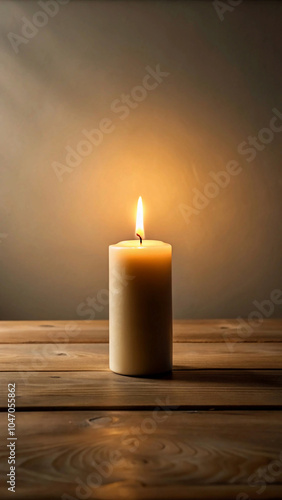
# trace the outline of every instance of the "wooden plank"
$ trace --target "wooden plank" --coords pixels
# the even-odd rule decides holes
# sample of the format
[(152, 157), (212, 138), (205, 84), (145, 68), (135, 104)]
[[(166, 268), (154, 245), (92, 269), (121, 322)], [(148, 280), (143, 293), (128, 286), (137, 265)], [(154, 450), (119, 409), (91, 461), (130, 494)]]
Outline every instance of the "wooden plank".
[[(4, 321), (0, 323), (0, 344), (11, 343), (108, 343), (108, 321), (104, 320), (85, 321), (83, 320), (77, 320), (73, 321)], [(239, 320), (220, 320), (174, 320), (174, 342), (248, 342), (282, 342), (282, 319), (267, 319), (263, 320), (262, 324), (246, 322)]]
[(245, 342), (282, 342), (282, 319), (265, 319), (260, 323), (256, 322), (252, 323), (247, 320), (241, 319), (230, 319), (228, 320), (176, 320), (174, 323), (174, 342), (206, 342), (210, 343), (215, 342), (221, 343), (222, 342), (240, 343)]
[(78, 343), (82, 342), (91, 343), (108, 343), (109, 332), (108, 321), (104, 320), (95, 320), (93, 321), (79, 320), (73, 321), (4, 321), (0, 322), (0, 344), (13, 343)]
[(17, 408), (70, 408), (114, 409), (153, 408), (157, 406), (160, 399), (176, 409), (206, 407), (228, 407), (232, 406), (266, 408), (271, 406), (282, 407), (282, 372), (278, 370), (188, 370), (186, 371), (176, 371), (161, 378), (140, 378), (128, 377), (105, 371), (94, 372), (4, 372), (0, 373), (0, 408), (7, 409), (7, 383), (16, 383), (17, 403)]
[[(109, 365), (108, 344), (2, 344), (0, 354), (0, 363), (1, 371), (109, 371)], [(174, 343), (173, 362), (174, 370), (197, 369), (282, 369), (282, 343), (270, 343), (266, 344), (256, 343), (237, 343), (233, 344), (211, 343)]]
[[(146, 487), (139, 481), (133, 477), (127, 480), (117, 480), (112, 483), (109, 482), (95, 489), (92, 485), (90, 489), (85, 482), (75, 484), (73, 479), (52, 485), (48, 486), (48, 490), (40, 484), (36, 484), (36, 489), (33, 485), (28, 490), (24, 487), (18, 487), (14, 496), (15, 500), (81, 500), (85, 498), (89, 500), (168, 500), (259, 500), (281, 500), (282, 496), (282, 486), (278, 484), (269, 484), (262, 494), (254, 496), (254, 488), (247, 485), (240, 486), (227, 484), (202, 486), (188, 485), (181, 483), (174, 485), (169, 484), (164, 486), (154, 485)], [(11, 494), (6, 496), (2, 496), (0, 500), (11, 500)], [(80, 476), (76, 476), (78, 483)]]
[[(108, 500), (132, 498), (136, 500), (193, 500), (198, 499), (229, 500), (253, 498), (268, 499), (282, 499), (282, 412), (201, 412), (195, 413), (179, 412), (167, 413), (164, 409), (157, 412), (108, 412), (78, 411), (22, 413), (17, 414), (17, 431), (19, 438), (16, 449), (17, 465), (16, 498), (34, 500), (67, 500), (69, 494), (75, 499), (87, 498)], [(1, 473), (7, 473), (7, 452), (4, 446), (0, 452)], [(0, 434), (5, 433), (7, 428), (6, 415), (0, 414)], [(0, 494), (2, 500), (10, 498), (6, 483), (2, 483)]]

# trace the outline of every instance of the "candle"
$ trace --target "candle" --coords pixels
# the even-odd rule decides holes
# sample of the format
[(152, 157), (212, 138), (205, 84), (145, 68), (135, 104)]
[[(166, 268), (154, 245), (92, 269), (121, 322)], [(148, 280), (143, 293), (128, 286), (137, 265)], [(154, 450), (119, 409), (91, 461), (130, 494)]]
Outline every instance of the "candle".
[(110, 370), (123, 375), (142, 376), (166, 372), (172, 370), (172, 309), (171, 286), (171, 260), (172, 248), (169, 244), (159, 241), (144, 239), (144, 234), (142, 200), (140, 196), (138, 202), (136, 224), (136, 234), (139, 240), (122, 241), (109, 247), (109, 290), (110, 294), (109, 311), (110, 336), (109, 340), (110, 356)]

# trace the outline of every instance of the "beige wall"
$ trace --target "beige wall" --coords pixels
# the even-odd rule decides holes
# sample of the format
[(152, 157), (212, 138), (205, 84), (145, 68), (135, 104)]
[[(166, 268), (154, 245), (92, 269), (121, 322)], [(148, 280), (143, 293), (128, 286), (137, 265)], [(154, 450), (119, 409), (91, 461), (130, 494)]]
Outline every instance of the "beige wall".
[[(273, 289), (282, 289), (281, 250), (282, 178), (281, 155), (281, 132), (260, 131), (271, 126), (282, 127), (282, 117), (273, 122), (273, 107), (282, 113), (281, 82), (281, 24), (282, 4), (278, 2), (244, 2), (225, 13), (221, 21), (211, 1), (177, 1), (72, 1), (66, 5), (53, 4), (52, 15), (40, 16), (38, 2), (0, 2), (1, 56), (0, 90), (1, 94), (0, 199), (0, 264), (1, 292), (0, 315), (1, 319), (58, 319), (94, 317), (93, 308), (108, 286), (107, 245), (134, 236), (136, 202), (140, 193), (144, 200), (146, 237), (170, 242), (173, 246), (174, 316), (178, 318), (234, 317), (247, 315), (255, 309), (253, 301), (268, 299)], [(82, 130), (96, 129), (104, 118), (111, 120), (101, 142), (74, 169), (66, 164), (66, 147), (79, 148), (84, 137)], [(229, 185), (214, 192), (210, 172), (224, 171), (231, 160), (236, 160), (236, 176), (229, 177)], [(153, 79), (142, 79), (159, 64), (162, 72), (169, 73), (157, 87), (146, 92), (135, 88), (143, 83), (153, 86)], [(239, 154), (238, 145), (259, 133), (268, 144), (256, 143), (259, 149)], [(139, 101), (119, 110), (121, 95), (132, 93)], [(36, 31), (23, 31), (26, 20), (32, 20), (34, 15), (35, 22), (47, 24)], [(199, 210), (198, 190), (215, 196), (205, 200), (206, 207)], [(107, 318), (108, 307), (99, 305), (95, 318)], [(65, 171), (58, 177), (54, 169), (54, 162), (65, 164)], [(275, 305), (273, 316), (281, 316), (281, 305)], [(20, 39), (10, 33), (29, 35)]]

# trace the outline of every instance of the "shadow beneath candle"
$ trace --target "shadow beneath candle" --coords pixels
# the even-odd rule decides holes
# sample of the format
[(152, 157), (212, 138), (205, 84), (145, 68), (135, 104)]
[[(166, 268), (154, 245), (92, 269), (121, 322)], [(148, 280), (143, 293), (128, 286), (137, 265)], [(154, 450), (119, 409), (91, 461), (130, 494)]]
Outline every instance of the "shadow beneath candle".
[(209, 386), (213, 387), (220, 387), (224, 386), (229, 387), (235, 386), (244, 388), (245, 387), (260, 387), (261, 389), (269, 387), (277, 388), (281, 388), (282, 384), (282, 376), (280, 370), (260, 370), (218, 369), (188, 369), (177, 365), (177, 369), (167, 372), (157, 374), (141, 375), (132, 375), (116, 374), (121, 376), (137, 380), (139, 379), (152, 380), (159, 380), (170, 381), (180, 386), (187, 384), (187, 387), (195, 385), (199, 385), (199, 387), (205, 387)]
[(221, 385), (223, 384), (240, 386), (244, 387), (248, 386), (259, 387), (276, 387), (281, 388), (282, 382), (281, 372), (278, 370), (264, 369), (266, 370), (230, 369), (189, 369), (183, 367), (177, 366), (177, 369), (175, 369), (161, 378), (168, 380), (172, 380), (178, 382), (195, 383), (203, 385), (212, 385), (216, 384)]
[(169, 371), (160, 373), (143, 375), (131, 375), (118, 373), (111, 370), (114, 373), (121, 376), (136, 379), (165, 379), (167, 380), (172, 378), (172, 371)]

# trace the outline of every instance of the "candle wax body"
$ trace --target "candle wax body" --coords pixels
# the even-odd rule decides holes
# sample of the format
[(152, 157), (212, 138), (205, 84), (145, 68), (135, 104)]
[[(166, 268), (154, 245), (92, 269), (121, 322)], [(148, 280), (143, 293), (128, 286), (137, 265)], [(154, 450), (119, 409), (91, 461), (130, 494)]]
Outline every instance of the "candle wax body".
[(170, 371), (172, 367), (172, 303), (171, 280), (171, 258), (172, 250), (171, 245), (159, 241), (143, 240), (142, 246), (137, 240), (125, 241), (109, 247), (109, 294), (110, 354), (110, 369), (118, 374), (142, 376)]

